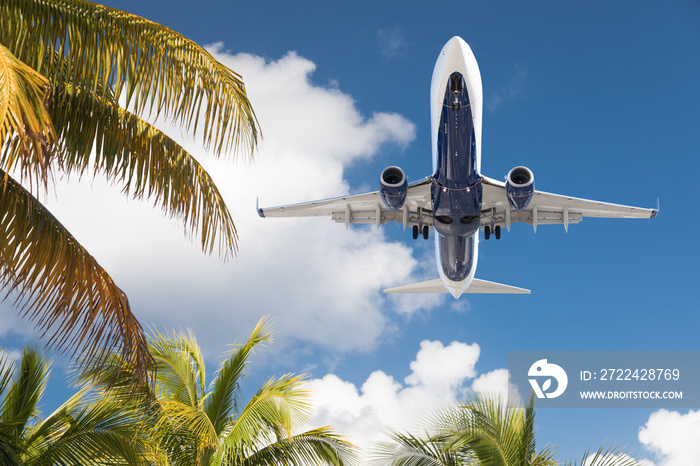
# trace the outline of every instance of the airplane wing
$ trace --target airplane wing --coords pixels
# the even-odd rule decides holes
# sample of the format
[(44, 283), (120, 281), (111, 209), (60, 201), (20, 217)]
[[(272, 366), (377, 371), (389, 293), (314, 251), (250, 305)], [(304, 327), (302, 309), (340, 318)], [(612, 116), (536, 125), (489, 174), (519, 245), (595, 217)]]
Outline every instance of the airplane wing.
[(510, 223), (521, 222), (533, 225), (536, 231), (537, 225), (548, 224), (563, 224), (568, 231), (568, 224), (580, 222), (585, 217), (626, 218), (654, 218), (659, 210), (621, 205), (560, 195), (539, 191), (535, 191), (528, 207), (522, 211), (515, 211), (511, 210), (506, 196), (505, 183), (482, 176), (481, 180), (482, 188), (482, 207), (481, 226), (505, 225), (510, 230)]
[(346, 228), (350, 223), (371, 224), (382, 225), (391, 221), (403, 223), (404, 229), (408, 226), (417, 225), (432, 225), (432, 215), (430, 189), (432, 178), (427, 178), (409, 185), (403, 208), (397, 211), (387, 209), (380, 196), (379, 191), (296, 204), (264, 208), (258, 208), (258, 214), (262, 217), (300, 217), (329, 216), (336, 222), (346, 224)]
[[(478, 279), (474, 278), (465, 293), (478, 293), (482, 294), (486, 293), (495, 294), (530, 294), (530, 290), (512, 286)], [(441, 279), (437, 279), (397, 287), (384, 290), (384, 293), (449, 293)]]

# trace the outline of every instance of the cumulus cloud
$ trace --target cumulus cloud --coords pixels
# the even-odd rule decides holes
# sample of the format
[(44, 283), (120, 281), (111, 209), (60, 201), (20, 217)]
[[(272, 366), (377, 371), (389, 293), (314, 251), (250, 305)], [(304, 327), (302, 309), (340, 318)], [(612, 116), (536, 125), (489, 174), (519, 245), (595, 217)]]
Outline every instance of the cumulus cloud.
[[(415, 125), (399, 114), (376, 112), (367, 116), (360, 112), (351, 96), (335, 88), (318, 87), (310, 81), (316, 64), (292, 52), (272, 61), (251, 54), (225, 52), (222, 43), (209, 47), (219, 60), (241, 74), (265, 135), (254, 164), (223, 162), (210, 155), (178, 129), (174, 131), (164, 123), (157, 124), (182, 143), (208, 170), (229, 205), (240, 236), (240, 254), (232, 263), (222, 264), (217, 259), (203, 256), (195, 240), (184, 240), (179, 222), (166, 218), (149, 203), (124, 199), (117, 188), (99, 179), (60, 180), (45, 201), (53, 212), (110, 273), (129, 296), (136, 316), (145, 324), (152, 323), (160, 327), (189, 327), (208, 338), (201, 338), (206, 354), (217, 355), (236, 338), (243, 338), (260, 316), (270, 314), (277, 317), (277, 342), (272, 348), (275, 353), (283, 351), (284, 345), (291, 341), (323, 348), (330, 353), (371, 350), (392, 326), (392, 302), (380, 292), (382, 288), (418, 281), (413, 275), (419, 268), (410, 246), (388, 240), (383, 231), (365, 227), (352, 228), (348, 231), (326, 218), (300, 219), (260, 219), (254, 209), (259, 195), (262, 205), (284, 204), (342, 195), (353, 189), (343, 176), (348, 164), (376, 156), (385, 145), (404, 148), (415, 139)], [(404, 313), (435, 305), (437, 301), (427, 300)]]
[(420, 434), (422, 423), (435, 410), (454, 404), (470, 392), (507, 393), (507, 370), (501, 369), (477, 376), (476, 365), (481, 351), (477, 343), (468, 344), (456, 341), (446, 345), (438, 341), (424, 340), (415, 358), (410, 364), (411, 373), (401, 382), (383, 371), (373, 371), (360, 387), (333, 374), (309, 381), (309, 387), (314, 395), (313, 403), (317, 410), (311, 425), (333, 425), (366, 451), (377, 441), (385, 440), (384, 433), (387, 428), (408, 429)]
[(644, 426), (639, 429), (638, 439), (642, 445), (656, 455), (657, 466), (683, 466), (700, 464), (700, 410), (694, 411), (692, 410), (684, 414), (677, 411), (671, 411), (662, 409), (652, 413)]

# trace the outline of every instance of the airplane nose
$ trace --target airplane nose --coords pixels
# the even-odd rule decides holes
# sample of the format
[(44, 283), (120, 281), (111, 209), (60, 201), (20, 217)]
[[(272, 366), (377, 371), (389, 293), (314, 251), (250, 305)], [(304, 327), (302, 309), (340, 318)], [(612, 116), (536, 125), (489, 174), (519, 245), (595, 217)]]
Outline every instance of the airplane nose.
[(471, 48), (461, 37), (455, 36), (447, 42), (447, 43), (444, 47), (446, 54), (464, 55), (468, 55), (472, 54)]

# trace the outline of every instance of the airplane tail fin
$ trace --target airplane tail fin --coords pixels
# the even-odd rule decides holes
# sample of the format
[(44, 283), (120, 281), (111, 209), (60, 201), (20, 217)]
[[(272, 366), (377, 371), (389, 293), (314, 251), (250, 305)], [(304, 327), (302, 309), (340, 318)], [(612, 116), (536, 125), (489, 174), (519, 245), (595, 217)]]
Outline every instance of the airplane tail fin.
[[(474, 278), (465, 293), (481, 293), (504, 294), (530, 294), (530, 290), (478, 279)], [(435, 279), (427, 281), (397, 287), (384, 290), (384, 293), (450, 293), (444, 285), (441, 279)]]

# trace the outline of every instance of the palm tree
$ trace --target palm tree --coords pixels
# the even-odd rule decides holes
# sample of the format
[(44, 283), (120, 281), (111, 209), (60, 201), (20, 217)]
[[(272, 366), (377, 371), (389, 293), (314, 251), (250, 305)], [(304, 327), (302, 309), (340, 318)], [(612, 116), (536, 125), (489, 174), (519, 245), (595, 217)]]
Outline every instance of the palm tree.
[[(554, 458), (555, 450), (548, 446), (537, 453), (535, 440), (534, 403), (532, 396), (527, 407), (504, 404), (497, 396), (476, 396), (453, 408), (438, 412), (422, 437), (394, 430), (389, 433), (390, 441), (379, 444), (374, 453), (372, 462), (376, 465), (405, 466), (554, 466), (560, 463)], [(584, 454), (585, 466), (642, 466), (618, 447), (607, 448), (603, 446), (593, 455)], [(580, 464), (575, 462), (566, 464)]]
[[(194, 335), (190, 332), (169, 333), (163, 334), (156, 332), (149, 339), (149, 348), (155, 360), (155, 378), (152, 391), (136, 398), (128, 382), (131, 368), (117, 353), (107, 360), (107, 365), (85, 364), (80, 375), (81, 380), (93, 380), (102, 388), (103, 396), (131, 411), (142, 414), (143, 422), (134, 427), (135, 435), (156, 446), (159, 453), (159, 465), (299, 465), (321, 464), (341, 466), (355, 463), (355, 447), (326, 426), (299, 433), (297, 429), (306, 422), (310, 411), (309, 393), (303, 389), (304, 377), (291, 374), (269, 379), (246, 404), (242, 403), (240, 385), (248, 359), (256, 347), (271, 340), (268, 320), (262, 318), (245, 344), (234, 346), (220, 365), (214, 379), (207, 385), (204, 361)], [(149, 387), (141, 387), (146, 393)]]
[(90, 399), (87, 389), (82, 389), (45, 419), (39, 417), (38, 406), (45, 391), (50, 365), (37, 349), (25, 347), (16, 368), (4, 357), (0, 357), (0, 442), (0, 464), (34, 466), (59, 464), (69, 466), (94, 465), (133, 465), (146, 464), (144, 459), (153, 454), (149, 447), (131, 434), (125, 427), (135, 422), (116, 405), (110, 402)]
[(224, 259), (234, 255), (237, 247), (236, 231), (226, 205), (210, 176), (189, 153), (143, 118), (164, 117), (201, 136), (203, 144), (218, 154), (236, 154), (241, 151), (253, 156), (260, 131), (240, 76), (215, 60), (206, 50), (168, 28), (121, 11), (80, 0), (3, 0), (0, 4), (0, 286), (18, 309), (44, 334), (50, 335), (49, 344), (57, 350), (98, 354), (117, 345), (121, 355), (134, 363), (136, 378), (143, 380), (151, 361), (142, 328), (131, 311), (127, 297), (107, 273), (35, 196), (55, 173), (63, 174), (92, 172), (123, 185), (123, 192), (136, 198), (150, 198), (169, 215), (181, 220), (190, 234), (199, 234), (204, 252), (211, 253), (216, 247)]

